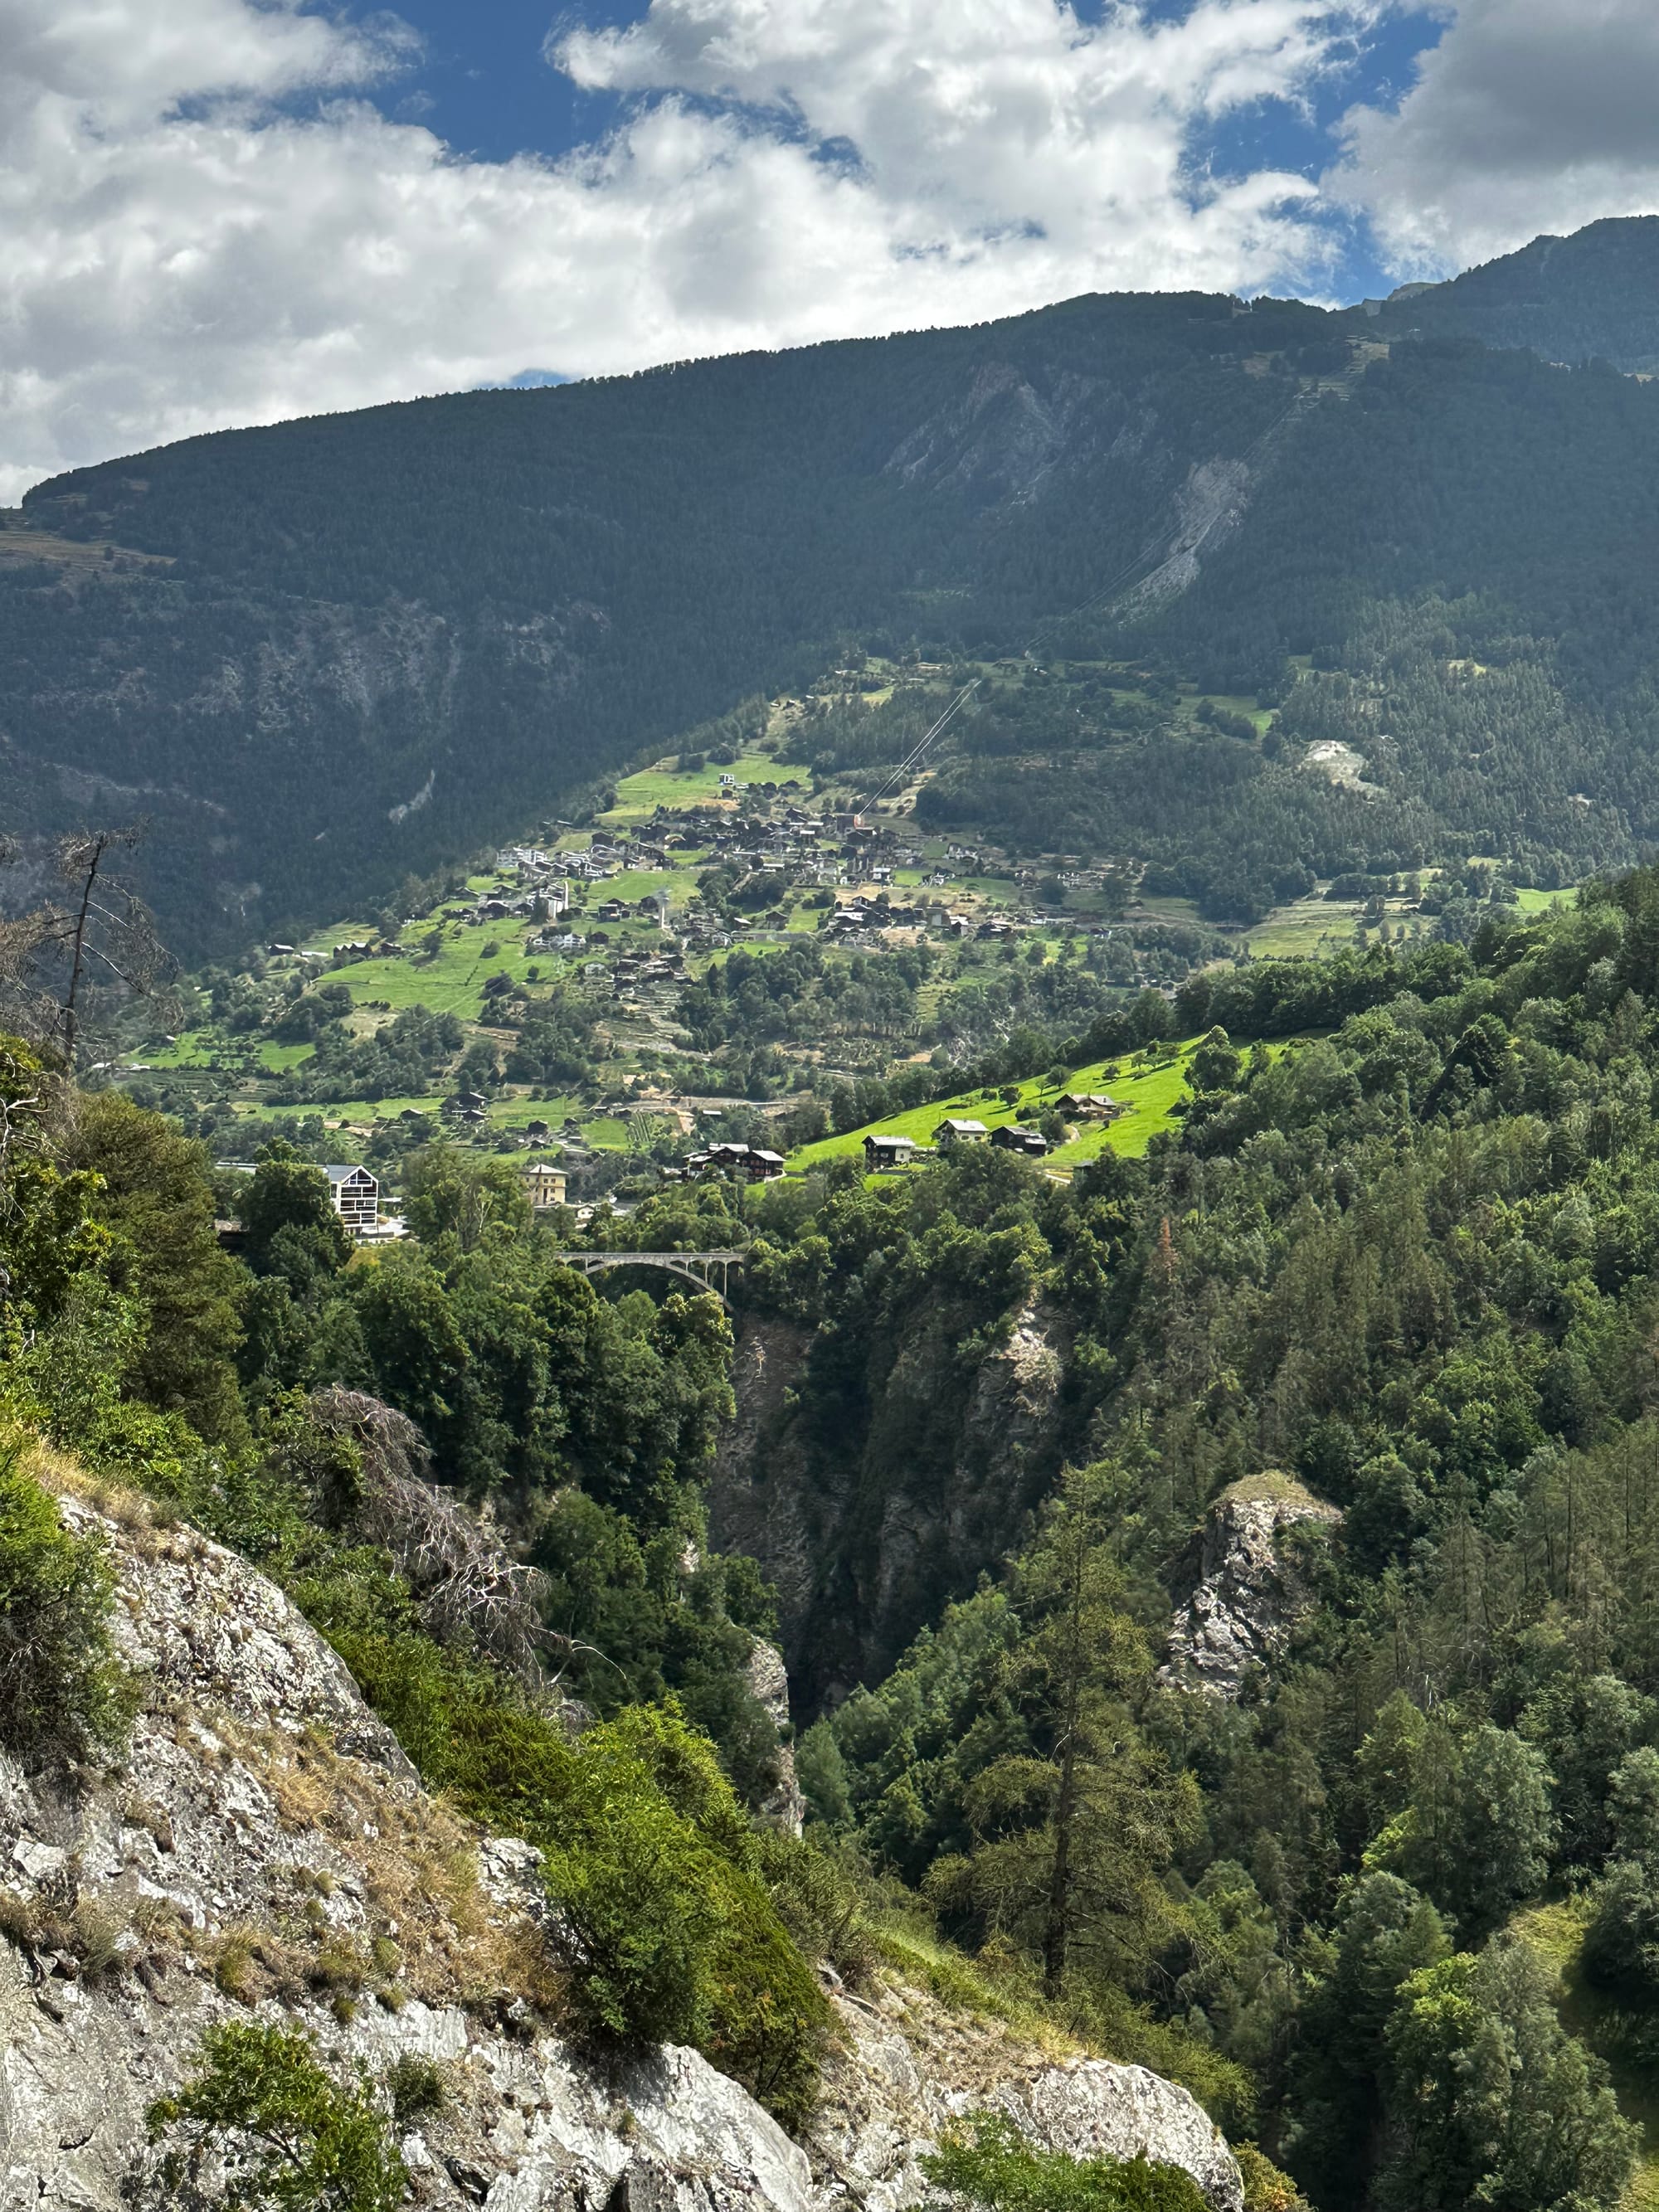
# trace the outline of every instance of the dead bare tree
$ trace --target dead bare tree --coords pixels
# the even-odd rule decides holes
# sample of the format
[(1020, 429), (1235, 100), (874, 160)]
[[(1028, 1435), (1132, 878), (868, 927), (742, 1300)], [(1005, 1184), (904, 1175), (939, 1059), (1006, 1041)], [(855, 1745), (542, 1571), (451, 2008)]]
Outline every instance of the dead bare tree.
[[(38, 1066), (0, 1043), (0, 1219), (10, 1217), (15, 1206), (12, 1170), (18, 1156), (37, 1153), (43, 1148), (44, 1125), (52, 1101), (53, 1082)], [(9, 1274), (0, 1267), (0, 1304), (3, 1304), (10, 1286)]]
[[(133, 849), (143, 836), (143, 823), (122, 828), (76, 830), (58, 840), (52, 854), (53, 872), (66, 887), (65, 898), (47, 901), (24, 915), (0, 921), (0, 1014), (33, 1041), (57, 1042), (71, 1068), (83, 1040), (88, 1002), (97, 994), (157, 1002), (168, 1009), (178, 966), (162, 943), (143, 898), (112, 866), (118, 855)], [(0, 861), (18, 859), (16, 846), (0, 848)]]
[(334, 1387), (313, 1394), (311, 1409), (322, 1427), (349, 1437), (356, 1447), (360, 1472), (348, 1516), (363, 1539), (383, 1547), (416, 1593), (422, 1623), (441, 1644), (475, 1645), (533, 1691), (549, 1688), (544, 1656), (556, 1656), (562, 1665), (578, 1647), (544, 1626), (537, 1601), (544, 1580), (535, 1571), (513, 1560), (498, 1540), (460, 1501), (427, 1478), (427, 1452), (419, 1431), (404, 1416), (367, 1394)]

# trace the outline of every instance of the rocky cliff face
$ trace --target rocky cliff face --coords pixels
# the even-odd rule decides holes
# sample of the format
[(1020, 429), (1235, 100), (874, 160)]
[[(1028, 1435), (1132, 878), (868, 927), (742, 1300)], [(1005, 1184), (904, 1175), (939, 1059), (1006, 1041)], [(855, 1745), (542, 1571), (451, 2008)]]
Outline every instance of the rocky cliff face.
[(1228, 1698), (1237, 1698), (1250, 1670), (1280, 1656), (1308, 1602), (1308, 1592), (1286, 1538), (1296, 1528), (1329, 1528), (1341, 1519), (1339, 1511), (1280, 1474), (1250, 1479), (1231, 1487), (1212, 1506), (1203, 1531), (1197, 1584), (1176, 1617), (1160, 1680)]
[(781, 1638), (801, 1718), (890, 1665), (947, 1596), (970, 1589), (977, 1574), (1005, 1556), (1025, 1514), (1050, 1483), (1064, 1455), (1060, 1407), (1064, 1345), (1057, 1316), (1038, 1303), (1020, 1309), (963, 1386), (949, 1330), (924, 1303), (906, 1326), (858, 1419), (828, 1435), (802, 1415), (796, 1394), (809, 1396), (812, 1338), (785, 1322), (744, 1317), (733, 1373), (738, 1418), (723, 1442), (708, 1492), (711, 1539), (716, 1549), (752, 1553), (780, 1592)]
[(671, 2048), (603, 2063), (546, 2030), (559, 1991), (536, 1854), (523, 1842), (480, 1836), (423, 1791), (394, 1740), (364, 1707), (347, 1672), (284, 1597), (240, 1559), (188, 1530), (159, 1528), (131, 1501), (79, 1494), (59, 1467), (65, 1518), (107, 1534), (118, 1577), (118, 1638), (143, 1686), (143, 1705), (119, 1771), (32, 1778), (0, 1759), (0, 2211), (113, 2212), (124, 2202), (159, 2211), (169, 2200), (143, 2143), (143, 2109), (187, 2071), (203, 2027), (225, 2018), (298, 2019), (333, 2060), (381, 2074), (401, 2054), (436, 2061), (449, 2084), (446, 2111), (403, 2142), (417, 2204), (514, 2212), (820, 2211), (845, 2197), (891, 2212), (921, 2195), (916, 2157), (951, 2114), (996, 2102), (1043, 2141), (1073, 2149), (1139, 2150), (1188, 2166), (1218, 2212), (1241, 2212), (1237, 2164), (1190, 2097), (1139, 2069), (1036, 2052), (996, 2028), (961, 2024), (914, 1992), (884, 1987), (872, 2002), (837, 1993), (845, 2032), (813, 2134), (796, 2143), (746, 2094), (693, 2051)]
[(790, 1443), (790, 1397), (798, 1384), (812, 1341), (809, 1332), (781, 1320), (745, 1314), (737, 1339), (732, 1373), (736, 1418), (723, 1430), (706, 1492), (711, 1545), (719, 1552), (746, 1553), (757, 1559), (778, 1592), (782, 1638), (787, 1656), (797, 1650), (815, 1588), (814, 1549), (809, 1508), (812, 1501), (799, 1480), (799, 1454)]
[(1193, 2175), (1215, 2212), (1243, 2212), (1243, 2190), (1237, 2164), (1219, 2132), (1187, 2092), (1142, 2068), (1076, 2057), (1057, 2062), (991, 2022), (962, 2021), (912, 1989), (888, 1989), (872, 2003), (843, 1996), (838, 2002), (847, 2029), (846, 2048), (829, 2071), (826, 2095), (810, 2141), (818, 2182), (874, 2212), (901, 2212), (923, 2197), (926, 2185), (918, 2162), (950, 2121), (972, 2110), (1003, 2112), (1032, 2138), (1075, 2156), (1146, 2157), (1182, 2166)]
[(790, 1705), (788, 1677), (781, 1652), (772, 1643), (756, 1639), (745, 1672), (748, 1687), (779, 1733), (780, 1741), (775, 1757), (776, 1781), (759, 1808), (760, 1815), (795, 1837), (801, 1833), (807, 1804), (797, 1778), (792, 1738), (789, 1735)]
[(863, 1661), (890, 1666), (945, 1593), (969, 1589), (978, 1571), (994, 1565), (1010, 1547), (1021, 1517), (1056, 1469), (1058, 1417), (1063, 1370), (1058, 1317), (1035, 1302), (1015, 1313), (1006, 1334), (983, 1358), (960, 1407), (948, 1411), (949, 1394), (939, 1387), (939, 1345), (926, 1328), (902, 1354), (888, 1385), (888, 1418), (919, 1407), (921, 1425), (957, 1429), (948, 1468), (930, 1481), (921, 1467), (890, 1488), (872, 1540), (860, 1547), (859, 1594), (869, 1628)]

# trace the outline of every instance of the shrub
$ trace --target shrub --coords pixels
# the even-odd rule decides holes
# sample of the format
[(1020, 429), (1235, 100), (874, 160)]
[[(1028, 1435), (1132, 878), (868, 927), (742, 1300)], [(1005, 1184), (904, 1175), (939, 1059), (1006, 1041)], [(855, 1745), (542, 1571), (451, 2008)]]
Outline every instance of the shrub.
[(741, 2082), (787, 2126), (799, 2127), (810, 2117), (815, 2100), (823, 2045), (828, 2037), (830, 2014), (815, 1975), (787, 1932), (759, 1881), (715, 1863), (709, 1871), (719, 1917), (704, 1964), (712, 1985), (706, 2053), (722, 2069)]
[(392, 2100), (393, 2119), (399, 2127), (407, 2127), (421, 2120), (441, 2115), (448, 2104), (448, 2090), (444, 2069), (434, 2063), (411, 2053), (400, 2054), (386, 2075), (386, 2087)]
[(1298, 2191), (1294, 2182), (1268, 2159), (1254, 2142), (1247, 2142), (1234, 2146), (1244, 2186), (1245, 2212), (1312, 2212), (1306, 2198)]
[(827, 1958), (844, 1979), (856, 1985), (870, 1978), (877, 1963), (876, 1941), (865, 1905), (864, 1890), (873, 1883), (859, 1864), (854, 1848), (827, 1842), (820, 1829), (800, 1839), (775, 1830), (763, 1831), (757, 1838), (762, 1873), (779, 1917), (802, 1954), (808, 1959)]
[(415, 1636), (341, 1632), (332, 1637), (371, 1701), (419, 1765), (429, 1786), (447, 1790), (472, 1817), (535, 1843), (574, 1957), (571, 1996), (589, 2033), (634, 2040), (693, 2044), (787, 2120), (808, 2110), (830, 2023), (828, 2006), (769, 1894), (758, 1842), (708, 1741), (688, 1724), (677, 1707), (630, 1709), (571, 1743), (554, 1723), (513, 1700), (500, 1680)]
[(162, 2163), (162, 2184), (176, 2191), (211, 2156), (224, 2161), (226, 2203), (251, 2212), (392, 2212), (404, 2202), (409, 2179), (365, 2077), (342, 2084), (321, 2066), (311, 2039), (301, 2032), (230, 2023), (206, 2029), (199, 2045), (200, 2069), (176, 2094), (151, 2104), (145, 2118), (152, 2143), (176, 2136)]
[(0, 1745), (26, 1765), (37, 1768), (79, 1758), (95, 1746), (114, 1744), (124, 1734), (132, 1711), (127, 1680), (114, 1655), (108, 1623), (112, 1583), (103, 1547), (96, 1539), (76, 1537), (63, 1527), (55, 1500), (21, 1465), (21, 1447), (13, 1443), (0, 1458)]
[(1080, 2160), (1033, 2147), (1006, 2117), (981, 2113), (944, 2138), (938, 2153), (920, 2160), (924, 2172), (935, 2186), (988, 2212), (1205, 2212), (1206, 2200), (1190, 2175), (1179, 2167), (1136, 2158), (1124, 2162), (1109, 2158)]

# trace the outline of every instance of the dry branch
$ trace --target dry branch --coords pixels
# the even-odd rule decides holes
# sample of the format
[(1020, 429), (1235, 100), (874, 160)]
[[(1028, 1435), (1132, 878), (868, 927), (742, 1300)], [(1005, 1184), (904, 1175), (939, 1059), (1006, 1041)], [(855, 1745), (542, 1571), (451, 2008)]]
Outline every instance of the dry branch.
[(385, 1548), (416, 1593), (422, 1624), (440, 1643), (474, 1645), (533, 1689), (544, 1686), (542, 1654), (556, 1650), (568, 1656), (568, 1643), (544, 1626), (537, 1601), (544, 1580), (535, 1571), (513, 1560), (500, 1542), (459, 1500), (427, 1479), (428, 1454), (419, 1431), (405, 1417), (368, 1395), (337, 1387), (313, 1394), (313, 1415), (326, 1430), (348, 1436), (356, 1448), (361, 1470), (352, 1518), (363, 1538)]

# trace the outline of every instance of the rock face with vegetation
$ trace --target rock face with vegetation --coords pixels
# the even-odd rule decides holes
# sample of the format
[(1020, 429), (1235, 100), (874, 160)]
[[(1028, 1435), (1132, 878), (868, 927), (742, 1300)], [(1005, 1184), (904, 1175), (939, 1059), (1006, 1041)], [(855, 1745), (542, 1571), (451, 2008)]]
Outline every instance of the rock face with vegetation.
[[(964, 1584), (987, 1554), (1007, 1548), (1022, 1512), (1045, 1490), (1057, 1468), (1062, 1330), (1055, 1315), (1027, 1300), (1001, 1317), (971, 1346), (952, 1340), (949, 1310), (905, 1316), (902, 1338), (841, 1534), (857, 1568), (858, 1619), (866, 1626), (853, 1680), (881, 1668), (898, 1651), (925, 1611), (929, 1589)], [(902, 1458), (890, 1449), (907, 1427), (928, 1438), (927, 1450)], [(858, 1523), (878, 1485), (886, 1492), (873, 1539)]]
[(1341, 1512), (1283, 1475), (1268, 1474), (1237, 1483), (1222, 1492), (1209, 1510), (1203, 1529), (1197, 1583), (1174, 1622), (1160, 1680), (1224, 1698), (1236, 1698), (1251, 1674), (1283, 1656), (1297, 1620), (1307, 1610), (1311, 1599), (1293, 1552), (1292, 1531), (1327, 1530), (1340, 1522)]
[(884, 1985), (876, 2002), (842, 1997), (844, 2029), (817, 2117), (798, 2142), (736, 2082), (686, 2047), (599, 2051), (549, 2031), (559, 2005), (559, 1931), (530, 1845), (484, 1834), (423, 1790), (391, 1731), (367, 1709), (343, 1664), (286, 1597), (236, 1554), (46, 1455), (34, 1462), (72, 1534), (105, 1546), (114, 1578), (114, 1644), (137, 1687), (137, 1707), (120, 1762), (35, 1771), (0, 1755), (0, 2205), (54, 2204), (85, 2212), (180, 2203), (145, 2134), (145, 2111), (187, 2074), (205, 2030), (230, 2021), (299, 2024), (337, 2074), (359, 2068), (385, 2088), (414, 2203), (519, 2212), (603, 2203), (698, 2212), (809, 2212), (848, 2192), (883, 2208), (913, 2203), (923, 2191), (917, 2153), (970, 2104), (997, 2101), (1040, 2143), (1163, 2159), (1191, 2171), (1216, 2212), (1239, 2212), (1237, 2165), (1191, 2097), (1139, 2069), (1052, 2059), (1002, 2032), (956, 2024), (939, 2004)]
[(911, 1988), (884, 1991), (878, 2003), (843, 2002), (847, 2049), (827, 2071), (825, 2097), (810, 2139), (818, 2173), (871, 2212), (899, 2212), (927, 2194), (920, 2160), (950, 2126), (972, 2108), (1005, 2113), (1028, 2138), (1079, 2158), (1109, 2157), (1174, 2164), (1193, 2177), (1213, 2212), (1244, 2212), (1239, 2163), (1218, 2128), (1188, 2093), (1144, 2068), (1075, 2057), (1060, 2061), (988, 2022), (966, 2021)]
[[(992, 1273), (983, 1282), (924, 1288), (835, 1342), (819, 1344), (774, 1317), (746, 1321), (734, 1354), (737, 1420), (720, 1449), (710, 1484), (711, 1528), (722, 1547), (751, 1552), (779, 1592), (781, 1634), (798, 1693), (809, 1709), (841, 1695), (890, 1661), (927, 1616), (936, 1593), (969, 1585), (983, 1560), (1004, 1550), (1058, 1469), (1066, 1438), (1061, 1396), (1066, 1334), (1064, 1319), (1043, 1301), (1007, 1295), (1012, 1285)], [(861, 1359), (868, 1379), (854, 1418), (823, 1418), (825, 1387), (848, 1355)]]
[(757, 1559), (777, 1594), (780, 1628), (787, 1646), (798, 1638), (808, 1619), (815, 1582), (814, 1553), (799, 1475), (799, 1459), (786, 1444), (790, 1409), (811, 1340), (806, 1330), (772, 1316), (749, 1315), (734, 1346), (732, 1366), (734, 1417), (722, 1432), (709, 1474), (708, 1497), (710, 1536), (719, 1551), (745, 1553)]
[(789, 1681), (782, 1655), (775, 1644), (757, 1639), (744, 1674), (747, 1687), (781, 1738), (774, 1759), (775, 1777), (757, 1808), (761, 1815), (795, 1837), (800, 1835), (805, 1808), (796, 1776), (790, 1734)]

